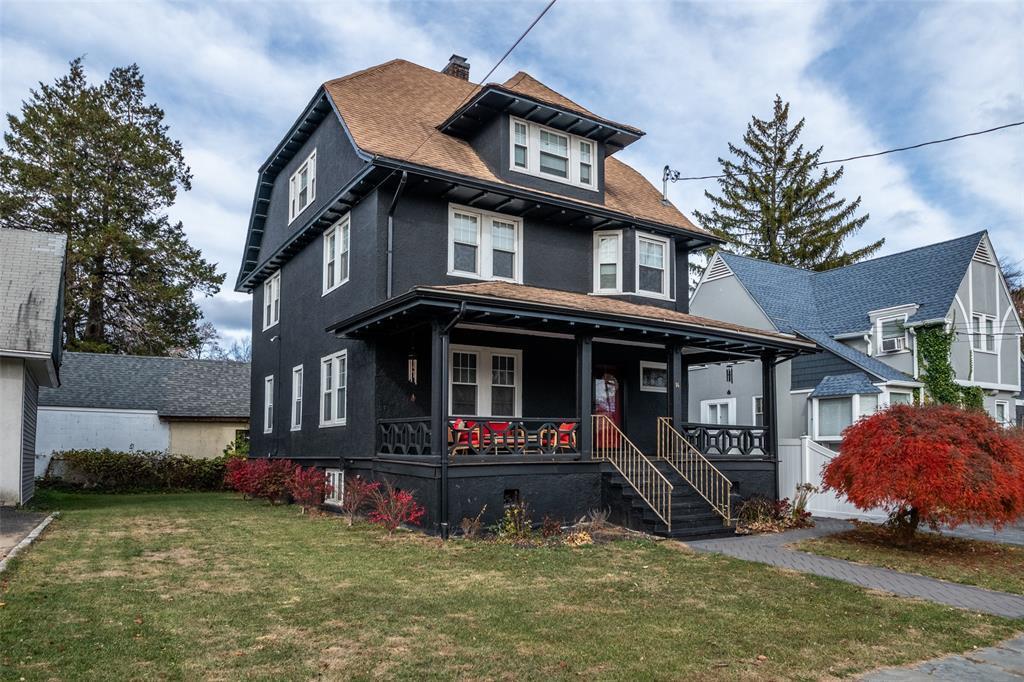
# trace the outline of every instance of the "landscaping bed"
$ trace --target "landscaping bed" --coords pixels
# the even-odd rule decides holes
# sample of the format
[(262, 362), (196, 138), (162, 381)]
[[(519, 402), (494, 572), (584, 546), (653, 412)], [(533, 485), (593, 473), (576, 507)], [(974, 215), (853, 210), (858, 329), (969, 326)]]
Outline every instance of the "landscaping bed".
[(880, 566), (904, 572), (915, 573), (953, 582), (972, 585), (999, 591), (1024, 594), (1024, 547), (958, 538), (925, 532), (918, 532), (909, 546), (902, 545), (889, 529), (875, 524), (858, 523), (853, 530), (821, 538), (803, 541), (793, 546), (798, 550), (855, 562)]
[(1011, 635), (1021, 623), (867, 592), (851, 585), (712, 555), (691, 553), (677, 542), (628, 539), (578, 546), (522, 546), (461, 538), (448, 542), (400, 529), (393, 533), (360, 521), (351, 527), (338, 515), (301, 515), (296, 507), (275, 506), (229, 493), (113, 495), (68, 493), (42, 490), (37, 505), (65, 512), (31, 550), (15, 561), (0, 588), (0, 669), (13, 679), (239, 679), (384, 678), (803, 679), (844, 676), (883, 665), (894, 665), (991, 644)]

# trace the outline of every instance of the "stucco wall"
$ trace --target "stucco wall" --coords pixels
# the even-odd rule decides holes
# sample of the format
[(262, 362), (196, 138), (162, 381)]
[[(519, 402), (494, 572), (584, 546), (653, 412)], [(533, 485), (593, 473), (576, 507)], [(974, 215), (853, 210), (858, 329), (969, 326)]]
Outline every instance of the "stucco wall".
[(704, 282), (695, 293), (690, 303), (690, 312), (694, 314), (720, 320), (727, 320), (734, 323), (775, 332), (776, 328), (734, 275), (723, 278)]
[(21, 500), (21, 482), (22, 428), (25, 369), (23, 359), (0, 357), (0, 504), (19, 504)]
[(55, 407), (39, 407), (36, 446), (36, 475), (40, 476), (45, 473), (52, 453), (62, 450), (104, 448), (118, 451), (141, 450), (166, 451), (169, 446), (169, 430), (167, 424), (161, 421), (155, 411), (94, 409)]
[(225, 447), (235, 439), (236, 430), (249, 429), (247, 421), (233, 422), (198, 422), (174, 421), (169, 423), (170, 449), (172, 453), (185, 455), (196, 458), (214, 458), (222, 455)]

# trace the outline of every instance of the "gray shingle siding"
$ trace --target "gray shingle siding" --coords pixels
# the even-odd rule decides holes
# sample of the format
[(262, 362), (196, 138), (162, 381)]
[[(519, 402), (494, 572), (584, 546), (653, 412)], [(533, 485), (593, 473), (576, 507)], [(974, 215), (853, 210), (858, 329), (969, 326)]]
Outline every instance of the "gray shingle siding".
[(838, 375), (849, 374), (858, 372), (858, 367), (831, 353), (825, 352), (820, 352), (815, 354), (795, 357), (791, 362), (791, 390), (803, 390), (815, 388), (824, 377), (831, 375)]
[(859, 394), (877, 394), (883, 392), (878, 387), (873, 385), (867, 375), (861, 372), (847, 374), (825, 376), (817, 385), (814, 391), (810, 394), (810, 398), (844, 397)]
[(27, 230), (0, 228), (0, 350), (39, 353), (54, 355), (59, 346), (59, 321), (66, 237), (62, 235)]

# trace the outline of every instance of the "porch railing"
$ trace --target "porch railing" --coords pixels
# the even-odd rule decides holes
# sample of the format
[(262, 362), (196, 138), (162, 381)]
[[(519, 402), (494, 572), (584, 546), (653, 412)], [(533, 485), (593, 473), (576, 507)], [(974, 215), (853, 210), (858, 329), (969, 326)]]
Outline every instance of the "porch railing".
[(672, 425), (671, 418), (660, 416), (657, 420), (657, 457), (666, 460), (714, 509), (723, 519), (726, 525), (731, 524), (731, 493), (732, 483), (679, 432)]
[(593, 421), (593, 458), (611, 463), (631, 486), (666, 525), (671, 533), (671, 511), (673, 486), (657, 468), (625, 435), (607, 415), (597, 414), (591, 416)]
[(715, 424), (683, 423), (678, 425), (678, 432), (694, 447), (706, 456), (739, 456), (770, 457), (769, 428), (762, 426), (724, 425)]
[(381, 419), (377, 420), (378, 444), (378, 452), (382, 454), (401, 455), (431, 455), (431, 426), (429, 417), (421, 418), (405, 418)]
[(579, 419), (557, 418), (512, 418), (463, 416), (447, 418), (448, 447), (453, 456), (472, 455), (547, 455), (579, 453), (578, 441)]

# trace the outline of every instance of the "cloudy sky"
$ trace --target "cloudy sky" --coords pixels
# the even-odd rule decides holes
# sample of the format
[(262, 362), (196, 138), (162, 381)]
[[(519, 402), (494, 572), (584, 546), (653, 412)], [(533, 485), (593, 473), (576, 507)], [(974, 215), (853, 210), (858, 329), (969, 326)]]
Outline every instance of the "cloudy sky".
[[(728, 141), (739, 140), (752, 113), (768, 117), (775, 93), (792, 103), (792, 112), (807, 119), (804, 144), (824, 147), (827, 158), (844, 157), (1024, 120), (1024, 2), (755, 2), (649, 2), (560, 0), (492, 78), (501, 81), (521, 69), (606, 117), (639, 126), (649, 135), (621, 155), (658, 185), (664, 163), (690, 176), (715, 173)], [(229, 290), (237, 272), (257, 169), (322, 81), (397, 57), (440, 69), (453, 51), (470, 58), (473, 81), (483, 76), (547, 1), (463, 2), (66, 2), (2, 0), (0, 14), (0, 109), (13, 112), (37, 81), (50, 81), (66, 70), (68, 60), (84, 54), (91, 78), (101, 79), (111, 67), (137, 62), (146, 76), (149, 96), (166, 110), (172, 134), (181, 140), (194, 175), (193, 189), (173, 208), (194, 243), (228, 275), (226, 291), (201, 305), (226, 338), (249, 334), (249, 297)], [(860, 195), (871, 218), (851, 247), (884, 236), (886, 254), (988, 228), (1002, 260), (1024, 261), (1024, 126), (970, 140), (848, 164), (841, 191), (851, 198)], [(706, 205), (702, 192), (714, 184), (690, 182), (672, 186), (671, 197), (687, 214)]]

